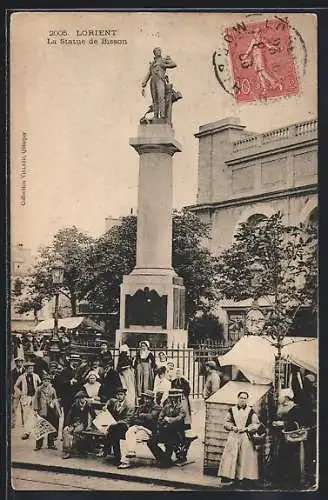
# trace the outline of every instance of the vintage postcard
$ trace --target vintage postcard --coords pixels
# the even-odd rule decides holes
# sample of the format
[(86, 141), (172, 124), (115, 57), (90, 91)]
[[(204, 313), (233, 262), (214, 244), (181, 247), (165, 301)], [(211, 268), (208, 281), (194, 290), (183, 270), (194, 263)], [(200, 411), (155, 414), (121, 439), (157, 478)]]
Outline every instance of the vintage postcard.
[(314, 13), (249, 12), (185, 12), (39, 11), (9, 13), (10, 149), (10, 255), (11, 473), (13, 490), (138, 490), (177, 491), (208, 490), (313, 491), (318, 489), (318, 294), (318, 192), (317, 19)]

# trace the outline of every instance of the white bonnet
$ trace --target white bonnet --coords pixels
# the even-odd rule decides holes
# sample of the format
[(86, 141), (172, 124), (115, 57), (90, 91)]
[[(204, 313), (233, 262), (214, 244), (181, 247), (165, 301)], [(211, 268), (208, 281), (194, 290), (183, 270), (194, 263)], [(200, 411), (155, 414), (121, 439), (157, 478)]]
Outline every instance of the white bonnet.
[(292, 389), (290, 388), (284, 388), (286, 389), (281, 389), (279, 393), (279, 398), (283, 399), (285, 398), (289, 398), (287, 399), (293, 400), (294, 398), (294, 393)]

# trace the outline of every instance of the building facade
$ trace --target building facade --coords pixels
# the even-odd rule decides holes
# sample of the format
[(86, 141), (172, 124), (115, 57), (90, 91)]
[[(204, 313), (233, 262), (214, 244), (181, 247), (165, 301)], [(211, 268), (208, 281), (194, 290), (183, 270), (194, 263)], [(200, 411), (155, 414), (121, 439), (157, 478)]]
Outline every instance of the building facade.
[[(280, 211), (286, 224), (297, 225), (301, 223), (318, 224), (318, 201), (317, 194), (318, 188), (317, 165), (318, 141), (317, 120), (309, 120), (261, 133), (255, 133), (247, 130), (238, 118), (229, 118), (201, 126), (195, 136), (199, 141), (197, 204), (187, 207), (195, 213), (205, 222), (209, 224), (211, 237), (208, 244), (212, 254), (217, 255), (232, 244), (240, 223), (245, 222), (252, 218), (260, 220)], [(245, 331), (245, 316), (252, 299), (238, 303), (231, 301), (223, 301), (218, 309), (218, 314), (223, 324), (225, 338), (229, 341), (236, 341)], [(313, 327), (302, 320), (305, 329), (312, 335)]]
[(240, 223), (245, 222), (251, 217), (268, 217), (279, 210), (283, 213), (286, 224), (298, 224), (317, 220), (317, 159), (318, 145), (317, 120), (305, 121), (263, 133), (256, 133), (248, 131), (238, 118), (230, 118), (200, 126), (199, 132), (194, 135), (199, 139), (198, 184), (197, 203), (187, 208), (199, 215), (203, 221), (210, 224), (211, 234), (209, 245), (212, 253), (217, 254), (232, 244), (234, 235), (238, 229)]
[[(17, 312), (17, 306), (26, 297), (26, 285), (28, 282), (35, 263), (35, 255), (33, 255), (31, 249), (27, 248), (21, 243), (11, 247), (11, 298), (10, 302), (11, 306), (10, 324), (12, 332), (23, 332), (32, 331), (38, 322), (52, 317), (54, 310), (54, 299), (48, 301), (44, 301), (43, 307), (35, 314), (33, 310), (22, 314)], [(65, 304), (65, 297), (60, 296), (60, 311)]]

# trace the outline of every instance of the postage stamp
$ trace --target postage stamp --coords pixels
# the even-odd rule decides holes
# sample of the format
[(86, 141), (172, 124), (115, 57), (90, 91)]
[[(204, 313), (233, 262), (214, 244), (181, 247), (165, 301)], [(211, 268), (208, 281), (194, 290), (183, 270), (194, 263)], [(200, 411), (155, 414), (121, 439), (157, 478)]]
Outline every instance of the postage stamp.
[(280, 18), (247, 23), (243, 22), (237, 25), (226, 29), (224, 35), (224, 39), (227, 44), (228, 57), (235, 98), (237, 102), (247, 102), (276, 97), (296, 95), (300, 90), (299, 81), (296, 68), (291, 35), (288, 20)]

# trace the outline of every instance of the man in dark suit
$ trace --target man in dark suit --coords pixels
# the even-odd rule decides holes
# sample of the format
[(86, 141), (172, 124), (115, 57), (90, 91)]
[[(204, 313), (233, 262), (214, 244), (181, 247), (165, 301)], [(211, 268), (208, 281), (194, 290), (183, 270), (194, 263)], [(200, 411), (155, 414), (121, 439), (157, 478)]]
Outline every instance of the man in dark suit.
[(75, 394), (79, 391), (82, 385), (78, 371), (81, 364), (81, 359), (79, 355), (74, 355), (74, 354), (69, 357), (69, 364), (60, 372), (56, 378), (56, 387), (57, 395), (60, 399), (64, 414), (64, 426), (68, 425), (67, 424), (67, 416), (70, 409), (73, 403)]
[(107, 402), (106, 407), (116, 421), (117, 422), (109, 426), (107, 437), (104, 450), (104, 454), (107, 455), (111, 446), (113, 448), (114, 458), (115, 465), (119, 465), (121, 461), (121, 455), (120, 440), (125, 438), (125, 434), (129, 427), (134, 411), (133, 407), (126, 402), (126, 395), (127, 391), (124, 387), (119, 387), (116, 392), (116, 396)]
[(114, 362), (112, 358), (104, 368), (104, 372), (99, 392), (99, 396), (102, 402), (105, 402), (113, 398), (116, 394), (117, 388), (121, 386), (121, 381), (120, 377), (118, 373), (114, 368)]
[(14, 388), (15, 385), (19, 376), (23, 374), (25, 369), (23, 368), (24, 360), (21, 356), (14, 359), (16, 367), (11, 370), (11, 391), (12, 397), (11, 416), (11, 427), (14, 428), (16, 423), (17, 411), (19, 406), (20, 398), (19, 394)]

